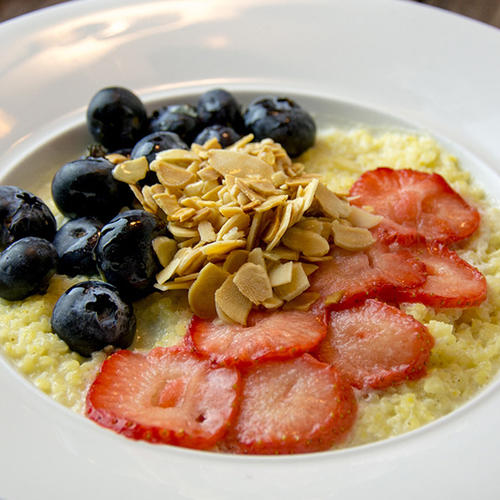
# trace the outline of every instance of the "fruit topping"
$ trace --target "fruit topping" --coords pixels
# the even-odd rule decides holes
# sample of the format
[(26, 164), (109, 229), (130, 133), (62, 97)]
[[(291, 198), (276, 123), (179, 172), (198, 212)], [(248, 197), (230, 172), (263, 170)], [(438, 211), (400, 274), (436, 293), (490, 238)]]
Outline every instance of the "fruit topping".
[(232, 128), (227, 126), (221, 125), (215, 124), (217, 125), (211, 125), (203, 129), (196, 137), (193, 142), (199, 144), (203, 145), (209, 140), (215, 138), (222, 147), (225, 148), (238, 141), (242, 137)]
[(210, 448), (223, 436), (234, 417), (240, 388), (240, 376), (235, 368), (216, 367), (198, 355), (175, 348), (156, 348), (147, 355), (122, 350), (107, 358), (87, 395), (86, 412), (91, 419), (103, 426), (125, 435), (130, 438), (202, 449)]
[(486, 299), (487, 291), (487, 284), (485, 278), (480, 271), (459, 257), (457, 253), (441, 244), (411, 246), (408, 249), (414, 257), (424, 264), (426, 272), (426, 279), (424, 283), (412, 289), (399, 289), (396, 297), (399, 302), (420, 302), (431, 307), (442, 308), (461, 308), (477, 306)]
[(57, 252), (53, 244), (42, 238), (28, 236), (15, 241), (0, 254), (0, 297), (12, 301), (24, 299), (31, 295), (38, 293), (43, 293), (47, 290), (50, 279), (56, 271), (57, 259)]
[(186, 104), (176, 104), (163, 107), (156, 111), (154, 111), (150, 121), (150, 128), (152, 132), (158, 132), (162, 131), (175, 133), (187, 144), (191, 144), (198, 131), (199, 127), (197, 112), (193, 106)]
[(33, 194), (14, 186), (0, 186), (0, 249), (9, 245), (15, 241), (28, 236), (36, 236), (47, 240), (52, 241), (56, 231), (56, 222), (54, 217), (50, 210), (44, 202)]
[(122, 348), (129, 347), (135, 335), (136, 321), (132, 306), (121, 298), (116, 288), (110, 284), (99, 281), (89, 281), (79, 283), (68, 289), (58, 300), (53, 310), (51, 321), (52, 331), (67, 343), (70, 349), (84, 356), (90, 356), (94, 352), (100, 350), (109, 345)]
[(65, 274), (69, 276), (74, 276), (79, 274), (88, 275), (96, 274), (97, 271), (93, 252), (98, 240), (103, 223), (96, 218), (82, 217), (84, 218), (74, 219), (67, 222), (57, 231), (53, 242), (59, 256), (57, 269), (59, 274)]
[(157, 132), (154, 132), (142, 138), (133, 148), (131, 154), (131, 158), (134, 159), (145, 156), (148, 162), (152, 162), (155, 158), (158, 152), (171, 149), (188, 149), (188, 147), (180, 138), (176, 133), (164, 131)]
[(203, 127), (216, 124), (228, 126), (239, 132), (243, 129), (243, 119), (241, 113), (240, 106), (231, 93), (223, 89), (213, 89), (202, 94), (198, 100), (197, 107), (197, 111), (199, 120)]
[(418, 378), (425, 374), (425, 367), (435, 341), (424, 325), (395, 307), (373, 299), (369, 299), (361, 305), (348, 309), (330, 311), (328, 319), (328, 333), (319, 346), (316, 353), (319, 360), (332, 364), (355, 387), (359, 389), (370, 387), (374, 389), (383, 389), (406, 380)]
[(398, 289), (411, 289), (425, 282), (426, 276), (426, 270), (424, 264), (405, 248), (392, 248), (382, 243), (377, 243), (365, 251), (352, 252), (337, 248), (331, 252), (332, 260), (318, 263), (319, 268), (310, 276), (311, 285), (308, 292), (318, 292), (324, 305), (330, 305), (339, 303), (345, 306), (361, 301), (369, 297), (377, 297), (392, 298)]
[(297, 157), (315, 143), (316, 127), (313, 118), (293, 100), (283, 97), (265, 97), (256, 99), (249, 105), (244, 114), (244, 120), (246, 128), (254, 135), (256, 140), (262, 140), (269, 137), (282, 145), (290, 157)]
[(284, 361), (268, 361), (252, 365), (243, 376), (242, 400), (236, 422), (229, 432), (224, 442), (223, 448), (229, 451), (258, 454), (281, 454), (313, 452), (329, 449), (332, 445), (341, 441), (350, 429), (355, 419), (357, 406), (352, 389), (330, 365), (318, 361), (307, 353), (298, 358)]
[(459, 194), (455, 192), (439, 174), (430, 174), (409, 169), (395, 170), (385, 167), (363, 173), (351, 188), (352, 203), (359, 206), (370, 206), (375, 213), (385, 216), (386, 220), (380, 225), (378, 234), (387, 240), (395, 240), (405, 243), (411, 243), (423, 238), (430, 242), (449, 243), (469, 237), (479, 227), (480, 217), (478, 211), (467, 203)]
[(147, 115), (143, 104), (139, 98), (129, 90), (121, 87), (108, 87), (97, 92), (91, 100), (87, 109), (87, 124), (90, 133), (96, 141), (104, 145), (110, 152), (123, 148), (133, 147), (138, 140), (145, 135), (147, 128)]
[(153, 248), (152, 241), (163, 232), (164, 227), (160, 220), (153, 215), (142, 210), (129, 210), (118, 215), (102, 228), (100, 236), (95, 249), (95, 254), (98, 270), (104, 279), (118, 288), (123, 297), (133, 300), (140, 298), (151, 292), (157, 273), (161, 268)]
[(323, 317), (310, 312), (296, 311), (262, 312), (252, 310), (247, 321), (247, 326), (225, 323), (218, 319), (212, 321), (199, 318), (194, 316), (188, 328), (187, 339), (188, 344), (194, 346), (196, 350), (208, 356), (218, 363), (228, 365), (236, 364), (240, 365), (265, 359), (288, 358), (297, 356), (314, 348), (326, 334), (326, 327)]
[(112, 174), (114, 165), (104, 158), (84, 158), (67, 163), (56, 172), (52, 182), (52, 195), (57, 206), (62, 213), (72, 219), (81, 217), (92, 216), (106, 220), (117, 214), (121, 208), (128, 205), (131, 201), (131, 193), (126, 184), (115, 179)]

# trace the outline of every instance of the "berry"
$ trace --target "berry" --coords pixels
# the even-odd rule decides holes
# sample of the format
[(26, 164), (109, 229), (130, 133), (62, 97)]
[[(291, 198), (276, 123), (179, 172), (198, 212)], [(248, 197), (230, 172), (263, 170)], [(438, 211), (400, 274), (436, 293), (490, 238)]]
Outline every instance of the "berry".
[(213, 138), (216, 138), (220, 145), (224, 148), (229, 146), (239, 140), (242, 137), (230, 127), (225, 126), (221, 125), (211, 125), (202, 130), (196, 137), (193, 142), (202, 145), (209, 140)]
[(309, 312), (295, 311), (263, 312), (252, 311), (247, 319), (248, 326), (230, 324), (193, 317), (188, 329), (188, 341), (200, 352), (208, 356), (219, 364), (231, 365), (236, 364), (240, 365), (260, 360), (278, 358), (288, 358), (297, 356), (315, 347), (326, 334), (326, 326), (322, 317)]
[(318, 347), (317, 353), (318, 359), (331, 364), (339, 370), (354, 387), (361, 389), (368, 387), (376, 389), (383, 389), (409, 379), (414, 379), (425, 375), (425, 367), (435, 341), (424, 325), (397, 308), (376, 300), (369, 299), (359, 306), (329, 313), (328, 334)]
[(175, 348), (154, 348), (148, 355), (121, 350), (105, 360), (99, 374), (90, 388), (86, 399), (86, 412), (89, 417), (101, 425), (133, 439), (140, 439), (155, 443), (164, 443), (200, 449), (211, 448), (223, 436), (235, 415), (240, 388), (240, 376), (235, 368), (216, 367), (198, 355)]
[(297, 157), (314, 144), (316, 132), (316, 124), (310, 115), (291, 99), (280, 97), (263, 97), (255, 100), (250, 104), (244, 114), (245, 127), (254, 135), (257, 141), (262, 140), (268, 137), (281, 144), (290, 157)]
[(179, 105), (170, 105), (153, 112), (150, 122), (150, 128), (152, 132), (165, 131), (175, 133), (187, 144), (191, 144), (199, 128), (197, 112), (193, 106), (185, 104)]
[(244, 128), (243, 123), (240, 106), (231, 93), (223, 89), (213, 89), (201, 95), (198, 101), (197, 110), (199, 120), (203, 126), (218, 124), (231, 127), (235, 130), (240, 131)]
[(114, 165), (104, 158), (89, 158), (91, 157), (70, 162), (61, 167), (54, 176), (52, 183), (52, 195), (57, 206), (62, 213), (71, 219), (88, 216), (93, 216), (105, 220), (111, 218), (123, 207), (131, 203), (131, 192), (128, 185), (114, 179), (112, 172)]
[(350, 191), (354, 204), (361, 206), (366, 205), (372, 207), (374, 212), (385, 217), (376, 233), (385, 240), (395, 240), (401, 243), (412, 243), (424, 239), (430, 242), (451, 243), (468, 237), (478, 228), (480, 220), (478, 211), (467, 203), (459, 194), (454, 191), (440, 175), (421, 172), (409, 169), (395, 170), (385, 167), (366, 172), (355, 182)]
[(136, 322), (132, 306), (126, 302), (120, 297), (116, 288), (109, 284), (98, 281), (87, 281), (75, 285), (66, 291), (59, 299), (54, 307), (51, 320), (52, 330), (63, 340), (67, 343), (70, 349), (84, 356), (90, 356), (94, 352), (100, 350), (108, 345), (124, 348), (128, 347), (133, 340), (135, 334)]
[(145, 156), (148, 162), (151, 163), (155, 158), (158, 152), (170, 149), (188, 149), (188, 146), (182, 141), (178, 135), (172, 132), (154, 132), (142, 138), (133, 148), (131, 154), (131, 158), (133, 159)]
[(116, 286), (124, 297), (134, 300), (142, 297), (150, 293), (156, 280), (156, 274), (160, 271), (160, 266), (152, 246), (152, 240), (163, 232), (164, 226), (155, 216), (142, 210), (130, 210), (120, 214), (103, 227), (95, 251), (97, 266), (102, 277), (108, 282)]
[(147, 115), (143, 104), (139, 98), (129, 90), (121, 87), (110, 87), (99, 90), (91, 100), (87, 110), (87, 123), (89, 131), (95, 140), (102, 144), (110, 151), (131, 147), (147, 132)]
[(329, 449), (345, 437), (355, 420), (357, 405), (352, 389), (332, 366), (318, 361), (306, 353), (298, 358), (282, 361), (268, 361), (252, 365), (244, 374), (242, 400), (235, 424), (228, 433), (223, 445), (225, 449), (242, 453), (273, 454), (305, 453)]
[(56, 231), (56, 221), (50, 210), (44, 202), (33, 194), (14, 186), (0, 186), (0, 249), (9, 245), (15, 241), (28, 236), (36, 236), (47, 240), (52, 241)]
[(95, 218), (88, 218), (84, 217), (66, 222), (57, 232), (54, 239), (54, 245), (59, 255), (58, 268), (58, 273), (74, 276), (78, 274), (87, 275), (91, 275), (97, 272), (93, 251), (97, 243), (103, 223)]
[(0, 254), (0, 297), (12, 301), (24, 299), (31, 295), (38, 293), (42, 294), (46, 292), (50, 279), (56, 271), (57, 259), (57, 252), (54, 246), (46, 240), (38, 237), (28, 236), (14, 242)]

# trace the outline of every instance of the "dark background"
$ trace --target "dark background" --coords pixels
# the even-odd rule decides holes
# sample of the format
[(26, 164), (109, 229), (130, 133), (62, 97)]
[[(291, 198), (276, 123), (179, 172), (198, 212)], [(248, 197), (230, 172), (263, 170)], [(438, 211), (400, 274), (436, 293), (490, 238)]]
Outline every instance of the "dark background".
[[(431, 5), (458, 13), (473, 18), (500, 28), (500, 0), (412, 0), (425, 4)], [(34, 10), (60, 3), (67, 0), (0, 0), (0, 22)]]

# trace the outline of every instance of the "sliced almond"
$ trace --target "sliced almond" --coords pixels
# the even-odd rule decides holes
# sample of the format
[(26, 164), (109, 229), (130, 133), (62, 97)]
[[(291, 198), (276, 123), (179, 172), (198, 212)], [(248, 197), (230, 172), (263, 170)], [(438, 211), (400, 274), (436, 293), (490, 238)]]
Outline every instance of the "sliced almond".
[(309, 276), (319, 268), (319, 266), (315, 264), (309, 263), (304, 263), (303, 261), (302, 266), (307, 276)]
[(198, 155), (192, 151), (181, 149), (170, 149), (158, 152), (155, 158), (157, 160), (163, 160), (177, 164), (185, 164), (186, 166), (190, 164), (194, 161), (198, 161), (200, 159)]
[(267, 252), (271, 250), (278, 245), (281, 239), (287, 230), (290, 224), (291, 215), (292, 211), (292, 204), (286, 204), (280, 224), (275, 234), (273, 239), (269, 242), (266, 248)]
[(309, 288), (310, 284), (306, 274), (301, 264), (299, 263), (292, 263), (292, 278), (291, 282), (274, 288), (276, 295), (283, 300), (290, 301), (301, 294)]
[(191, 282), (174, 282), (170, 281), (163, 284), (159, 284), (159, 283), (154, 284), (154, 287), (161, 291), (178, 290), (186, 290), (190, 288), (191, 284)]
[(128, 156), (120, 154), (121, 153), (110, 153), (112, 154), (107, 154), (105, 157), (108, 161), (115, 165), (119, 165), (118, 164), (128, 160)]
[(352, 205), (351, 207), (351, 211), (347, 219), (352, 225), (356, 227), (360, 227), (369, 229), (374, 227), (382, 221), (383, 217), (379, 215), (373, 214), (359, 207)]
[(282, 239), (282, 244), (293, 250), (300, 251), (306, 256), (321, 257), (327, 254), (330, 250), (330, 246), (327, 240), (317, 233), (309, 230), (302, 229), (296, 226), (293, 226), (287, 230)]
[(237, 249), (239, 250), (234, 250), (229, 253), (224, 262), (223, 266), (223, 270), (231, 274), (236, 273), (243, 264), (247, 262), (248, 255), (248, 251), (243, 249)]
[(158, 174), (158, 178), (163, 185), (174, 188), (181, 188), (193, 181), (195, 177), (194, 174), (183, 168), (163, 161), (155, 160), (151, 163), (150, 168)]
[(332, 228), (335, 244), (341, 248), (352, 251), (365, 249), (371, 246), (376, 241), (368, 229), (348, 226), (336, 221), (332, 221)]
[(177, 250), (177, 244), (175, 240), (164, 236), (160, 236), (153, 239), (152, 244), (153, 248), (158, 259), (161, 265), (165, 267), (170, 263)]
[(273, 295), (273, 297), (263, 302), (262, 305), (263, 306), (267, 309), (276, 309), (280, 307), (284, 304), (284, 301), (275, 295)]
[(265, 267), (249, 262), (242, 265), (233, 278), (234, 284), (238, 287), (239, 291), (253, 303), (257, 305), (269, 299), (273, 296), (273, 292), (269, 278), (266, 271)]
[(218, 241), (208, 244), (201, 248), (202, 252), (207, 256), (222, 255), (226, 254), (235, 249), (245, 247), (247, 241), (243, 240), (228, 240), (224, 241)]
[(248, 262), (255, 264), (264, 268), (265, 269), (266, 268), (266, 264), (263, 253), (262, 249), (260, 247), (256, 247), (248, 253)]
[[(222, 285), (217, 290), (215, 293), (215, 301), (217, 313), (222, 320), (227, 320), (227, 318), (234, 322), (244, 325), (246, 325), (247, 318), (252, 306), (252, 302), (241, 293), (236, 285), (234, 284), (232, 276), (228, 276)], [(223, 315), (219, 314), (219, 310)]]
[(177, 199), (174, 195), (167, 193), (161, 193), (159, 194), (154, 194), (153, 197), (154, 200), (161, 210), (167, 214), (167, 216), (171, 216), (181, 208), (178, 203)]
[(335, 304), (339, 303), (344, 295), (344, 291), (337, 291), (332, 294), (328, 295), (324, 300), (324, 303), (326, 306)]
[(198, 231), (200, 236), (200, 240), (206, 242), (212, 242), (216, 240), (216, 235), (212, 224), (207, 220), (202, 220), (198, 225)]
[(269, 273), (269, 277), (272, 288), (290, 283), (291, 283), (293, 274), (293, 262), (290, 261), (282, 264), (279, 264), (271, 269)]
[(199, 237), (198, 229), (192, 229), (181, 226), (176, 224), (171, 223), (167, 225), (171, 234), (178, 240), (185, 239), (195, 238)]
[(316, 292), (308, 292), (306, 291), (294, 299), (290, 301), (285, 303), (282, 310), (293, 310), (308, 311), (313, 303), (314, 304), (320, 297), (320, 294)]
[(215, 296), (216, 291), (224, 282), (229, 274), (213, 263), (207, 263), (199, 273), (198, 276), (189, 289), (188, 300), (191, 310), (199, 317), (208, 319), (216, 317)]
[(113, 169), (112, 174), (115, 179), (130, 184), (135, 184), (144, 178), (149, 170), (149, 165), (145, 156), (142, 156), (136, 159), (127, 160), (120, 163)]
[(240, 213), (229, 218), (223, 225), (220, 229), (217, 234), (217, 239), (220, 240), (222, 239), (224, 235), (234, 228), (245, 231), (248, 227), (250, 223), (250, 217), (244, 213)]
[(231, 175), (238, 177), (254, 177), (266, 179), (271, 179), (273, 172), (273, 168), (265, 162), (257, 158), (241, 152), (226, 150), (209, 151), (209, 164), (218, 172), (224, 176)]
[(339, 198), (323, 184), (319, 182), (315, 195), (316, 200), (318, 201), (323, 213), (333, 218), (348, 217), (351, 209), (350, 204)]

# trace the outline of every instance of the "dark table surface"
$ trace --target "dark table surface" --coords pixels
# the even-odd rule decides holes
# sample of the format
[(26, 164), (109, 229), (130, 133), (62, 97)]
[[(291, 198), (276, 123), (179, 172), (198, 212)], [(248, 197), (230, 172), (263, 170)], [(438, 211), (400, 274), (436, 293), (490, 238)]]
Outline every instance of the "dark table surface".
[[(500, 0), (413, 0), (423, 4), (427, 4), (452, 11), (484, 22), (500, 28)], [(0, 22), (40, 8), (46, 7), (67, 1), (86, 1), (84, 0), (0, 0)]]

